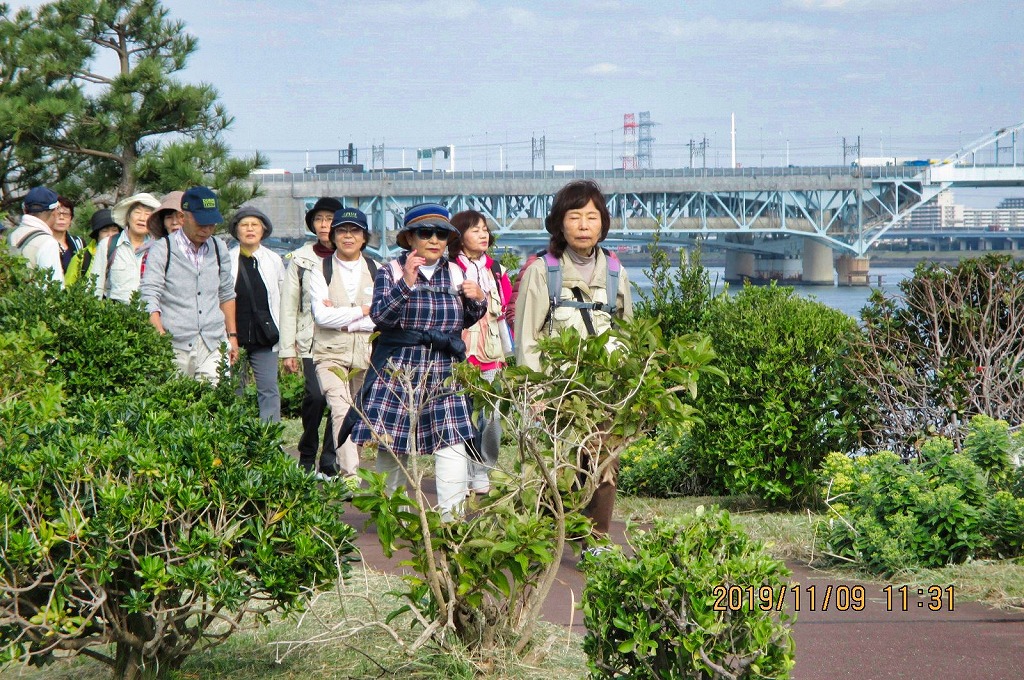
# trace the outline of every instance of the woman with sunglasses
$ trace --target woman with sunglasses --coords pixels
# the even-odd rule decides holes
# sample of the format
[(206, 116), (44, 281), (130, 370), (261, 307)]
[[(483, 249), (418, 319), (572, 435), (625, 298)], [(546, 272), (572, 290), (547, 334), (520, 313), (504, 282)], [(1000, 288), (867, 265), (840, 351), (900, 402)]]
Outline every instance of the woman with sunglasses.
[[(409, 208), (397, 238), (398, 246), (408, 251), (376, 272), (370, 315), (380, 334), (375, 344), (360, 401), (362, 414), (352, 429), (352, 439), (356, 444), (379, 443), (376, 471), (387, 474), (387, 488), (392, 492), (402, 484), (409, 486), (401, 460), (410, 453), (434, 455), (438, 505), (444, 520), (454, 519), (468, 489), (468, 461), (465, 443), (475, 437), (467, 398), (443, 383), (451, 376), (452, 365), (465, 360), (465, 346), (460, 335), (486, 314), (485, 296), (478, 283), (463, 276), (461, 270), (444, 257), (447, 245), (460, 234), (451, 224), (449, 211), (440, 205), (428, 203)], [(398, 375), (409, 374), (414, 393), (409, 395)], [(415, 423), (411, 422), (410, 405), (420, 411)]]

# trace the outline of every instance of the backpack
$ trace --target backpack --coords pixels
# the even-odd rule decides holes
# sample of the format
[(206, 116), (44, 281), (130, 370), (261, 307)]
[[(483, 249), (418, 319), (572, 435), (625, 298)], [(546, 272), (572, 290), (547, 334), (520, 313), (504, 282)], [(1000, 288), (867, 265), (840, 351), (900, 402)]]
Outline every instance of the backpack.
[(594, 310), (607, 312), (613, 319), (617, 309), (617, 295), (622, 267), (621, 262), (615, 254), (602, 247), (601, 251), (605, 254), (608, 268), (606, 291), (609, 303), (588, 302), (583, 300), (581, 290), (573, 289), (576, 299), (561, 299), (562, 281), (561, 261), (545, 249), (528, 257), (517, 277), (517, 288), (523, 272), (538, 258), (542, 258), (547, 269), (547, 280), (549, 307), (542, 326), (551, 324), (553, 311), (558, 307), (567, 307), (579, 309), (588, 331), (592, 335), (597, 335), (589, 311)]
[[(323, 274), (327, 284), (329, 286), (331, 282), (333, 273), (333, 265), (331, 261), (333, 256), (322, 258)], [(377, 264), (374, 260), (364, 253), (362, 256), (368, 268), (371, 278), (375, 278), (378, 269)], [(299, 275), (301, 288), (302, 274), (305, 270), (300, 270)]]

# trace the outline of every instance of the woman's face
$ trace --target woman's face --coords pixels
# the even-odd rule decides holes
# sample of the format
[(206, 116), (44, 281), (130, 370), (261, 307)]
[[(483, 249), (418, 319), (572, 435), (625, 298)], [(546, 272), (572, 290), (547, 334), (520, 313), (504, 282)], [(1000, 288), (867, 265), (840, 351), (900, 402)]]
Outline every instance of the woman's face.
[(490, 237), (490, 233), (486, 223), (482, 220), (478, 220), (478, 222), (463, 233), (462, 238), (462, 251), (471, 259), (476, 259), (485, 253), (489, 245)]
[(62, 235), (67, 232), (71, 224), (73, 217), (72, 211), (64, 205), (58, 204), (58, 206), (55, 210), (55, 218), (52, 230), (57, 234)]
[(97, 233), (97, 237), (96, 239), (97, 243), (101, 242), (113, 235), (119, 233), (120, 229), (117, 225), (109, 225), (100, 229)]
[(250, 251), (250, 252), (258, 248), (262, 240), (264, 233), (264, 226), (262, 221), (258, 218), (253, 216), (248, 216), (239, 221), (236, 231), (238, 240), (242, 247)]
[(582, 256), (589, 256), (599, 241), (602, 229), (601, 214), (591, 199), (584, 207), (568, 210), (563, 220), (563, 233), (569, 247), (578, 254)]
[(442, 257), (447, 245), (451, 232), (441, 227), (425, 226), (413, 230), (409, 240), (413, 252), (425, 259), (428, 266), (435, 263)]
[(353, 224), (341, 224), (332, 230), (333, 241), (340, 259), (347, 261), (354, 261), (360, 257), (362, 248), (366, 241), (366, 232), (361, 228)]
[(151, 208), (137, 203), (128, 213), (127, 222), (127, 227), (130, 235), (143, 236), (148, 236), (148, 220), (153, 211)]
[(334, 213), (326, 210), (322, 210), (315, 213), (312, 222), (316, 235), (320, 244), (326, 247), (330, 247), (330, 242), (331, 225)]
[(182, 228), (184, 221), (184, 212), (173, 210), (167, 210), (162, 217), (162, 222), (164, 227), (168, 234), (170, 234)]

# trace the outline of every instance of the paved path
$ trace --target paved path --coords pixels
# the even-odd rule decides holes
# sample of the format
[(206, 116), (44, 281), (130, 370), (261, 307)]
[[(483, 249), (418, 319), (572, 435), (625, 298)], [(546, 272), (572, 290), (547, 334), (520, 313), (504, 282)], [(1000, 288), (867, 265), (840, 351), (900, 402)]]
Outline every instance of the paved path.
[[(947, 591), (943, 591), (940, 611), (929, 611), (927, 594), (921, 599), (915, 591), (908, 592), (905, 612), (900, 591), (894, 588), (890, 599), (882, 589), (884, 584), (836, 580), (798, 564), (788, 564), (794, 573), (793, 585), (800, 588), (802, 601), (794, 629), (798, 658), (793, 675), (794, 680), (883, 680), (892, 679), (1021, 680), (1024, 676), (1024, 610), (1001, 611), (955, 598), (953, 611), (949, 611)], [(573, 555), (567, 554), (562, 559), (557, 581), (544, 606), (544, 616), (548, 621), (570, 627), (581, 636), (585, 634), (579, 605), (584, 582)], [(360, 531), (357, 542), (365, 564), (380, 571), (398, 572), (398, 556), (390, 560), (383, 556), (374, 529), (362, 530), (368, 516), (348, 508), (345, 519)], [(836, 603), (840, 592), (858, 597), (863, 587), (864, 609), (840, 611)], [(622, 544), (624, 524), (613, 524), (616, 542)], [(811, 611), (808, 586), (814, 586), (815, 611)], [(829, 609), (824, 611), (824, 595), (831, 585)]]

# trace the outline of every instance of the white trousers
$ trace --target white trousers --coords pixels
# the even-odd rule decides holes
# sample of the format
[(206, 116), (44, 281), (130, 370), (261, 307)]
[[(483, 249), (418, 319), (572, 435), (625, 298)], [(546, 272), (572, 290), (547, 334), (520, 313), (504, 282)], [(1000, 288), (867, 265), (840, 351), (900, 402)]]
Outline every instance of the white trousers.
[[(468, 491), (468, 458), (464, 443), (439, 449), (434, 453), (435, 463), (435, 473), (438, 507), (444, 521), (452, 521), (458, 513)], [(376, 472), (387, 475), (386, 486), (391, 494), (401, 485), (410, 486), (410, 482), (404, 473), (402, 465), (407, 462), (407, 456), (402, 454), (402, 464), (390, 451), (378, 450), (376, 466)]]
[(224, 357), (218, 349), (211, 350), (207, 347), (200, 337), (196, 337), (190, 349), (174, 349), (175, 362), (179, 371), (186, 376), (199, 380), (204, 380), (216, 385), (218, 381), (218, 368)]

